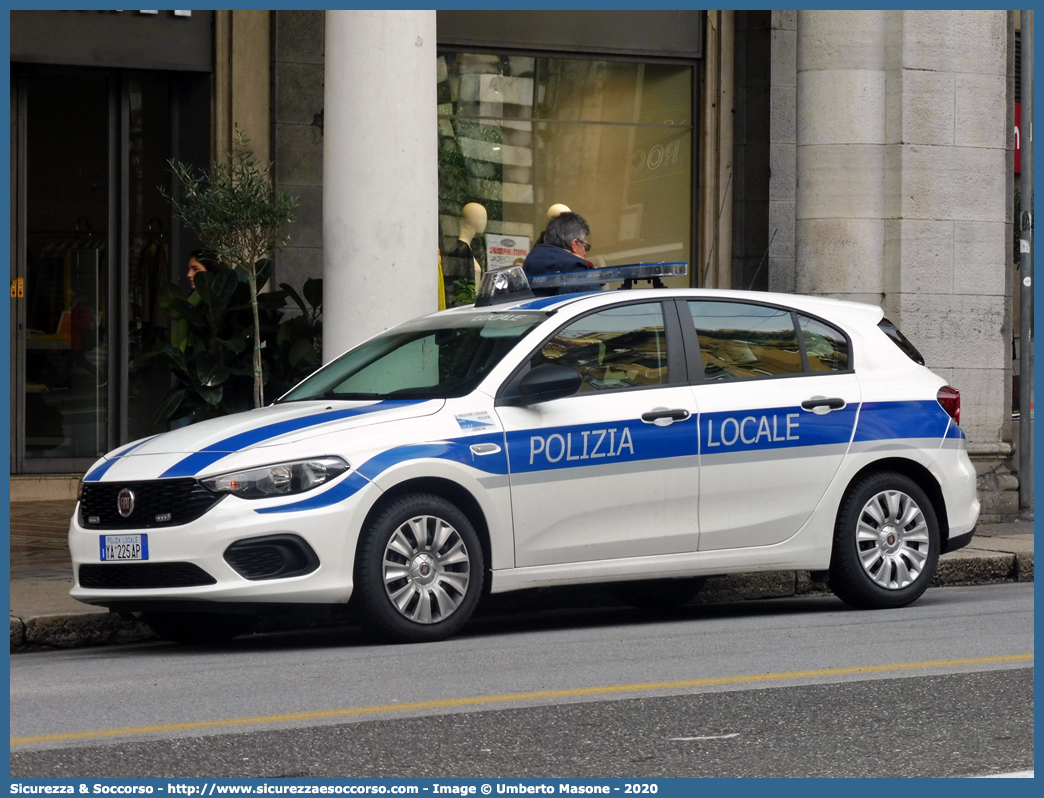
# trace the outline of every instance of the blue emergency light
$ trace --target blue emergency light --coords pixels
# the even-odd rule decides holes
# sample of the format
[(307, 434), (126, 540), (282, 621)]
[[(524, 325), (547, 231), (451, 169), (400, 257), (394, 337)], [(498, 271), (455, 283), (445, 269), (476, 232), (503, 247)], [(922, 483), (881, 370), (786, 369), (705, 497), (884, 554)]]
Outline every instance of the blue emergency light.
[(638, 280), (646, 280), (655, 288), (665, 287), (662, 281), (663, 277), (683, 277), (688, 275), (688, 262), (660, 262), (635, 264), (540, 275), (527, 278), (521, 266), (512, 266), (483, 274), (474, 306), (481, 307), (534, 297), (534, 291), (539, 291), (545, 295), (559, 288), (586, 288), (592, 291), (599, 291), (606, 283), (622, 281), (621, 289), (631, 289)]

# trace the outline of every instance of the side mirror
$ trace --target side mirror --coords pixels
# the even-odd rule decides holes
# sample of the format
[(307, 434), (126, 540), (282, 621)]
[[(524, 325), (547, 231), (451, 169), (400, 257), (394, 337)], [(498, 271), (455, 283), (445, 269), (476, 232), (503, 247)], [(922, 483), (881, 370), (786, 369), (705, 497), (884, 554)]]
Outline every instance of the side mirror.
[(531, 370), (522, 378), (518, 385), (519, 396), (510, 398), (509, 403), (517, 405), (528, 405), (572, 395), (578, 391), (582, 383), (582, 376), (574, 369), (566, 366), (553, 364), (543, 364)]

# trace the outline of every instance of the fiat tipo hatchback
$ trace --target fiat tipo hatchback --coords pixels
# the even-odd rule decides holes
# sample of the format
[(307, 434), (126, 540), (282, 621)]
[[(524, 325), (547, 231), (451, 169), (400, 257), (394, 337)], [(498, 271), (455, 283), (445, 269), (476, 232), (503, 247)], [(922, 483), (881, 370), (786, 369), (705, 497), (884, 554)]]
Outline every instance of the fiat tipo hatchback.
[[(916, 600), (933, 578), (939, 556), (969, 543), (979, 511), (956, 390), (925, 367), (918, 353), (877, 307), (808, 296), (696, 289), (599, 290), (628, 273), (599, 271), (590, 291), (536, 297), (519, 270), (486, 275), (478, 306), (442, 311), (389, 329), (327, 364), (269, 407), (195, 424), (123, 446), (98, 461), (85, 476), (69, 536), (77, 600), (143, 615), (159, 634), (181, 641), (218, 641), (246, 630), (255, 614), (294, 606), (353, 604), (356, 618), (388, 639), (429, 642), (454, 633), (465, 624), (483, 595), (539, 586), (605, 582), (634, 605), (667, 607), (687, 602), (707, 575), (778, 570), (820, 571), (839, 598), (860, 608), (895, 608)], [(546, 277), (540, 295), (585, 277)]]

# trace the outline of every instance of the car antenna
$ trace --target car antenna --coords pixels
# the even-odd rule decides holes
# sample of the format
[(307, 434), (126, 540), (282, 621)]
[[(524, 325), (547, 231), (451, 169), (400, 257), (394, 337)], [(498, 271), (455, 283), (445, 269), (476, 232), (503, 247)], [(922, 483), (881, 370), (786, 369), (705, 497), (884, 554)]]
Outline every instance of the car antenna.
[(779, 228), (775, 228), (770, 239), (763, 256), (747, 290), (752, 290), (754, 284), (760, 272), (762, 266), (769, 252), (769, 250), (776, 234)]
[(725, 189), (722, 202), (716, 222), (714, 238), (712, 244), (708, 257), (708, 259), (700, 285), (700, 288), (704, 288), (706, 283), (708, 273), (711, 260), (713, 256), (717, 241), (720, 227), (720, 223), (732, 178), (733, 174), (731, 171)]

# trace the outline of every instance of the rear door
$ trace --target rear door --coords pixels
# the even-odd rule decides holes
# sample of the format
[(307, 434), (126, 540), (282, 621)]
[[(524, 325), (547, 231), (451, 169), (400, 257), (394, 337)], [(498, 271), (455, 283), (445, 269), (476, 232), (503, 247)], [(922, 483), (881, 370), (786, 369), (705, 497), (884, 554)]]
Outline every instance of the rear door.
[(860, 390), (851, 366), (850, 343), (842, 331), (824, 321), (780, 307), (756, 303), (730, 301), (694, 300), (680, 302), (682, 322), (691, 351), (699, 351), (700, 361), (689, 368), (703, 378), (692, 387), (700, 412), (700, 551), (769, 545), (789, 539), (803, 526), (826, 491), (849, 449), (860, 404)]
[(565, 364), (580, 371), (584, 381), (578, 394), (525, 407), (501, 406), (497, 408), (507, 436), (517, 567), (696, 551), (698, 542), (698, 428), (694, 395), (686, 380), (679, 321), (673, 300), (624, 303), (574, 319), (543, 344), (523, 370), (547, 363)]

